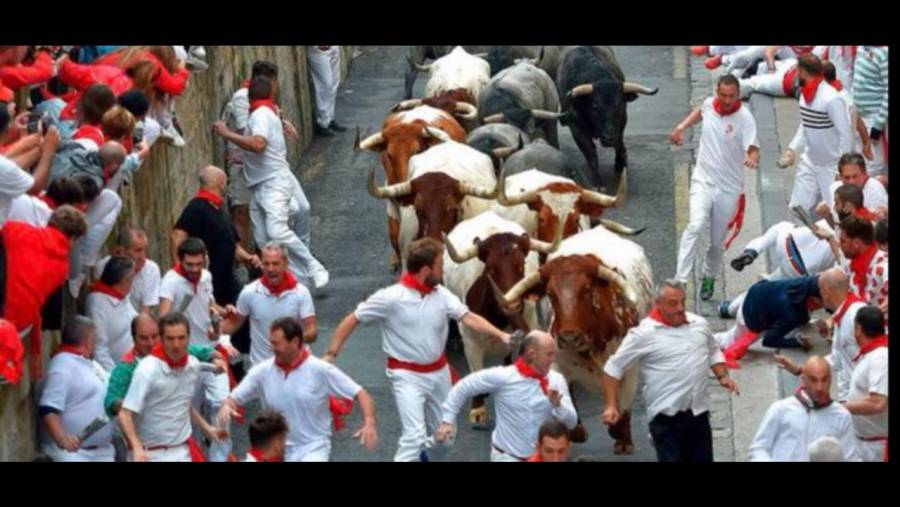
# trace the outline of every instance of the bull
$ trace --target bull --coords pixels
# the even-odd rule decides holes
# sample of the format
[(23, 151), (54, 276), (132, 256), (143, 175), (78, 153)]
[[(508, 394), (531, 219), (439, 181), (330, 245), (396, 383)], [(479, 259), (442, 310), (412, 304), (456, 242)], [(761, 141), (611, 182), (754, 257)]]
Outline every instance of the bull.
[(487, 61), (469, 53), (462, 46), (457, 46), (448, 54), (427, 65), (420, 65), (410, 61), (410, 66), (419, 71), (426, 71), (431, 74), (425, 88), (424, 97), (437, 97), (447, 92), (457, 91), (465, 97), (467, 103), (477, 104), (480, 93), (490, 80), (490, 66)]
[(527, 60), (519, 63), (502, 71), (492, 78), (482, 92), (477, 104), (479, 117), (483, 123), (508, 123), (516, 126), (528, 134), (530, 138), (543, 137), (552, 146), (558, 148), (557, 122), (561, 115), (559, 111), (559, 100), (553, 80), (548, 74)]
[(495, 168), (499, 171), (500, 161), (507, 158), (523, 147), (528, 138), (527, 134), (515, 126), (506, 124), (489, 124), (477, 128), (471, 131), (467, 138), (467, 144), (481, 152), (490, 155), (495, 164)]
[[(426, 60), (436, 60), (450, 53), (454, 46), (411, 46), (407, 59), (409, 66), (405, 76), (404, 100), (412, 98), (414, 84), (420, 68), (425, 67)], [(482, 54), (486, 56), (492, 46), (460, 46), (471, 54)]]
[(486, 59), (490, 65), (492, 76), (524, 59), (529, 61), (546, 72), (551, 77), (556, 76), (559, 60), (559, 46), (491, 46), (487, 53)]

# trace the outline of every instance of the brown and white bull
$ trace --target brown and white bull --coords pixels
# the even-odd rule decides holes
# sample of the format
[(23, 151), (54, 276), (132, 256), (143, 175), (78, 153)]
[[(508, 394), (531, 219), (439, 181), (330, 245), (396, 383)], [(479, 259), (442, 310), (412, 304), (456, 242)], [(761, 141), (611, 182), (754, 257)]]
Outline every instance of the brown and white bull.
[(473, 217), (491, 208), (496, 197), (496, 179), (490, 157), (464, 144), (453, 141), (448, 141), (434, 146), (410, 159), (409, 164), (409, 180), (380, 187), (375, 185), (373, 168), (370, 172), (368, 185), (369, 193), (375, 197), (395, 200), (400, 205), (398, 242), (402, 265), (405, 265), (407, 247), (414, 240), (427, 236), (443, 242), (443, 234), (449, 233), (460, 221)]
[[(420, 106), (410, 110), (391, 114), (386, 118), (380, 131), (359, 142), (358, 134), (355, 148), (359, 150), (370, 150), (379, 153), (387, 184), (392, 185), (408, 180), (410, 159), (415, 155), (424, 151), (435, 144), (449, 140), (464, 142), (466, 138), (466, 132), (452, 115), (442, 110), (428, 106)], [(389, 238), (394, 251), (390, 261), (391, 267), (396, 270), (399, 266), (399, 207), (392, 199), (387, 204)]]
[[(443, 284), (463, 301), (471, 311), (486, 318), (495, 326), (501, 329), (515, 328), (527, 332), (538, 327), (535, 304), (528, 302), (522, 313), (507, 314), (494, 296), (488, 280), (489, 275), (503, 291), (510, 289), (524, 277), (538, 272), (538, 253), (549, 254), (557, 249), (561, 239), (559, 235), (552, 244), (534, 239), (518, 224), (504, 219), (492, 211), (487, 211), (472, 218), (460, 222), (445, 239), (445, 248), (443, 268)], [(470, 373), (483, 369), (485, 353), (508, 359), (509, 351), (505, 345), (489, 336), (475, 332), (466, 326), (459, 326)], [(485, 396), (473, 397), (469, 419), (472, 423), (481, 424), (487, 420), (487, 411), (484, 402)]]
[[(602, 394), (602, 374), (606, 360), (617, 350), (628, 330), (639, 323), (649, 309), (652, 296), (652, 271), (642, 247), (598, 225), (594, 228), (567, 238), (536, 273), (526, 277), (504, 294), (494, 285), (495, 296), (507, 308), (517, 308), (523, 298), (530, 296), (548, 296), (554, 315), (549, 330), (560, 346), (555, 365), (568, 381)], [(619, 407), (622, 417), (618, 423), (609, 428), (610, 435), (615, 439), (614, 452), (630, 454), (634, 449), (630, 426), (630, 413), (636, 390), (638, 374), (636, 367), (631, 367), (625, 374), (618, 393)]]

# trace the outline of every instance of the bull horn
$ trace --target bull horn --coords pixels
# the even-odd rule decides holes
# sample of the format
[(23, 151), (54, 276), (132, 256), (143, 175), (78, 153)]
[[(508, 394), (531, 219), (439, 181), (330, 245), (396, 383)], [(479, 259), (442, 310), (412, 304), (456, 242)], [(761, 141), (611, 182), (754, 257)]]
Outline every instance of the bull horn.
[(613, 232), (624, 235), (631, 236), (636, 236), (642, 233), (646, 228), (646, 227), (636, 230), (632, 228), (611, 220), (605, 219), (600, 219), (600, 223), (607, 229)]
[(658, 92), (659, 88), (651, 88), (635, 83), (626, 81), (623, 84), (624, 93), (635, 93), (647, 95), (654, 95)]
[(623, 204), (627, 186), (627, 167), (622, 170), (616, 195), (612, 197), (603, 193), (589, 190), (582, 190), (582, 199), (590, 203), (598, 204), (598, 205), (606, 207), (617, 207)]
[(407, 61), (409, 64), (410, 68), (422, 72), (430, 72), (431, 68), (431, 64), (425, 65), (419, 64), (415, 62), (407, 55)]
[(553, 243), (548, 243), (531, 237), (529, 245), (529, 249), (540, 253), (551, 254), (555, 252), (559, 247), (562, 240), (562, 235), (564, 227), (561, 225), (556, 226), (556, 231)]
[(564, 113), (560, 113), (543, 110), (537, 109), (531, 110), (531, 114), (535, 119), (544, 120), (551, 120), (555, 121), (559, 119)]
[(433, 138), (438, 140), (441, 142), (448, 142), (452, 140), (450, 136), (446, 132), (439, 128), (429, 126), (425, 126), (422, 131), (421, 135), (426, 138)]
[(538, 57), (533, 59), (529, 59), (528, 61), (533, 64), (533, 65), (538, 66), (543, 59), (544, 55), (544, 46), (541, 46), (541, 48)]
[(458, 252), (449, 239), (446, 233), (442, 233), (444, 244), (450, 257), (455, 263), (460, 264), (464, 263), (478, 255), (478, 248), (477, 244), (473, 244), (461, 252)]
[(477, 119), (478, 112), (476, 107), (471, 104), (464, 102), (460, 101), (456, 102), (455, 111), (459, 117), (465, 120), (473, 120)]
[(636, 310), (638, 309), (638, 301), (637, 296), (633, 288), (628, 283), (622, 275), (604, 266), (600, 265), (599, 264), (597, 274), (598, 278), (602, 279), (618, 287), (627, 304), (631, 307)]
[(567, 93), (571, 97), (577, 97), (586, 95), (590, 95), (593, 91), (593, 84), (583, 84), (575, 87)]
[[(371, 135), (361, 142), (356, 143), (359, 150), (372, 150), (376, 146), (384, 142), (383, 133), (380, 131)], [(359, 132), (357, 129), (357, 141), (358, 139)]]
[(405, 100), (393, 106), (389, 111), (396, 112), (411, 109), (418, 106), (422, 104), (422, 99), (413, 99), (409, 100)]
[(517, 150), (513, 147), (499, 147), (501, 148), (496, 148), (491, 151), (496, 157), (500, 159), (504, 159), (508, 157)]
[(464, 182), (459, 182), (458, 184), (460, 192), (465, 195), (487, 199), (497, 199), (497, 184), (492, 188), (488, 188), (474, 185)]
[(374, 165), (370, 167), (368, 179), (368, 193), (374, 197), (383, 199), (394, 198), (410, 194), (412, 190), (411, 183), (412, 182), (406, 181), (383, 187), (378, 187), (375, 183), (375, 167)]
[(504, 294), (500, 291), (493, 279), (488, 275), (490, 281), (497, 297), (499, 303), (505, 307), (509, 307), (515, 305), (523, 297), (525, 293), (540, 282), (540, 272), (535, 272), (516, 283), (509, 291)]
[(503, 113), (498, 113), (496, 114), (485, 117), (482, 121), (486, 124), (495, 123), (500, 123), (504, 121), (505, 117)]
[(498, 194), (497, 199), (498, 203), (506, 207), (535, 202), (540, 197), (536, 190), (528, 192), (513, 198), (507, 197), (505, 190), (505, 167), (501, 167), (500, 174), (498, 178), (497, 189)]

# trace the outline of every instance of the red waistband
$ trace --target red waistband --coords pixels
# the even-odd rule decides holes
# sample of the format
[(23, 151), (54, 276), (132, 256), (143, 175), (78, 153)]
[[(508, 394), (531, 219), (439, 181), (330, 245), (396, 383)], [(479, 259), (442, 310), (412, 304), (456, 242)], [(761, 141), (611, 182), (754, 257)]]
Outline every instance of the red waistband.
[(868, 442), (881, 441), (887, 441), (888, 437), (884, 436), (874, 437), (861, 437), (857, 435), (857, 438), (862, 441)]
[(439, 370), (448, 364), (447, 359), (445, 354), (443, 354), (436, 362), (428, 364), (420, 364), (401, 361), (392, 357), (388, 357), (387, 362), (387, 369), (403, 369), (413, 371), (420, 373), (427, 373)]
[(157, 446), (145, 447), (145, 451), (165, 450), (189, 445), (188, 444), (188, 440), (184, 442), (179, 444), (171, 445), (161, 445)]

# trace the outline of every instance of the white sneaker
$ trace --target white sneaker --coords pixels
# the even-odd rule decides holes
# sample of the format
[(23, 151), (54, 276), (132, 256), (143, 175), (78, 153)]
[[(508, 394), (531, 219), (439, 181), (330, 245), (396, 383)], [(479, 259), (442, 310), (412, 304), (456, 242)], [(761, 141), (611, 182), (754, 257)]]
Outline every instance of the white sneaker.
[(205, 60), (207, 55), (204, 46), (190, 46), (189, 54), (194, 56), (199, 59)]
[(328, 284), (330, 280), (330, 276), (328, 271), (324, 267), (317, 271), (316, 271), (313, 277), (314, 284), (317, 289), (321, 288)]
[(186, 143), (182, 136), (177, 131), (173, 124), (168, 125), (168, 126), (161, 128), (160, 137), (162, 139), (169, 140), (173, 146), (178, 147), (182, 147), (186, 145)]

